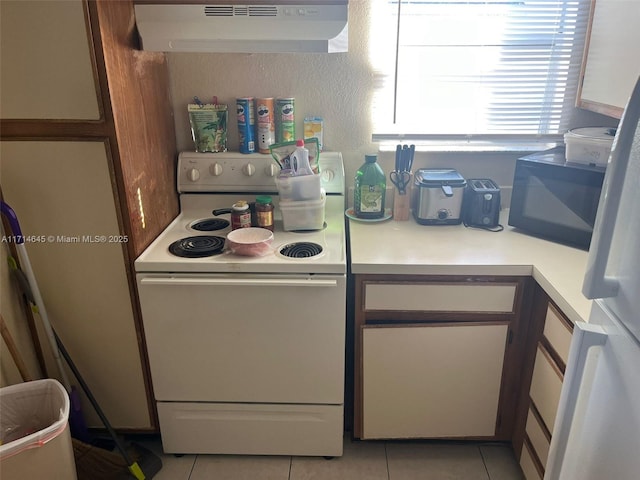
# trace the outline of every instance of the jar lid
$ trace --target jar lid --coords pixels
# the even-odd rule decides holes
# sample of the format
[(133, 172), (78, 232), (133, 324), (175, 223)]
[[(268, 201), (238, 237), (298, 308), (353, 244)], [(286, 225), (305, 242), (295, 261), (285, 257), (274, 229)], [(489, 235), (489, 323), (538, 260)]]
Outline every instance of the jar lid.
[(241, 200), (232, 205), (232, 208), (237, 211), (243, 211), (248, 209), (249, 207), (248, 203), (245, 201)]
[(271, 196), (265, 195), (261, 195), (263, 196), (257, 196), (256, 199), (256, 203), (264, 204), (268, 204), (272, 203), (272, 199)]
[(579, 137), (579, 138), (605, 142), (608, 143), (612, 143), (616, 132), (616, 128), (604, 127), (584, 127), (582, 128), (577, 128), (569, 130), (566, 134), (570, 137)]

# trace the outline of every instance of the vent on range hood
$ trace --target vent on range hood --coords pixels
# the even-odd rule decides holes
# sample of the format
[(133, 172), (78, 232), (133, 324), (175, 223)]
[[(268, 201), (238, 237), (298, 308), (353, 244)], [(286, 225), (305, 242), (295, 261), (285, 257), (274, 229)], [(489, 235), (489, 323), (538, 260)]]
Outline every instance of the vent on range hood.
[(247, 53), (302, 52), (330, 53), (348, 51), (348, 0), (340, 0), (329, 2), (301, 0), (299, 4), (265, 4), (259, 0), (239, 5), (171, 4), (161, 3), (155, 4), (140, 0), (135, 6), (136, 23), (144, 50), (172, 52), (243, 52)]

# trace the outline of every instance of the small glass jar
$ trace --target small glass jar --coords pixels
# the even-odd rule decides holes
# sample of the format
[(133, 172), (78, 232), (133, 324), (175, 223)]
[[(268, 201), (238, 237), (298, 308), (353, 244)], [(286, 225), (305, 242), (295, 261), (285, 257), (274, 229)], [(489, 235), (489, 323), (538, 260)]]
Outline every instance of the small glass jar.
[(232, 205), (231, 220), (231, 225), (233, 230), (240, 228), (244, 228), (251, 227), (251, 214), (248, 203), (245, 201), (239, 201)]
[(261, 196), (257, 196), (255, 206), (257, 222), (258, 227), (267, 229), (273, 231), (274, 227), (274, 207), (271, 196), (265, 195)]

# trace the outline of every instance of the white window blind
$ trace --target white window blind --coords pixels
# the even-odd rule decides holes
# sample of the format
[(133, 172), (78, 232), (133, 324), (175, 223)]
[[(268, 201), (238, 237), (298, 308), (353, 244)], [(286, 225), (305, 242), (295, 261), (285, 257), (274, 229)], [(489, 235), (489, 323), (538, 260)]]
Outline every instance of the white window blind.
[(556, 138), (567, 130), (571, 113), (574, 109), (591, 0), (475, 0), (391, 1), (375, 0), (371, 13), (371, 62), (378, 77), (373, 102), (374, 141), (400, 138), (493, 141), (508, 141), (515, 138)]

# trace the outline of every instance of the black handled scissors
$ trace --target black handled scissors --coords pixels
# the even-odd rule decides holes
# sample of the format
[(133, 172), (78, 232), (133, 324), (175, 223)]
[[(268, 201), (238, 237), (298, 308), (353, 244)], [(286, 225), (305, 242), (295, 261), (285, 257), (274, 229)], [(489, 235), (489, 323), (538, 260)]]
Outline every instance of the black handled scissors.
[(409, 183), (411, 179), (411, 173), (407, 171), (397, 171), (395, 170), (390, 172), (390, 178), (392, 182), (397, 188), (400, 194), (402, 195), (406, 194), (406, 188)]

